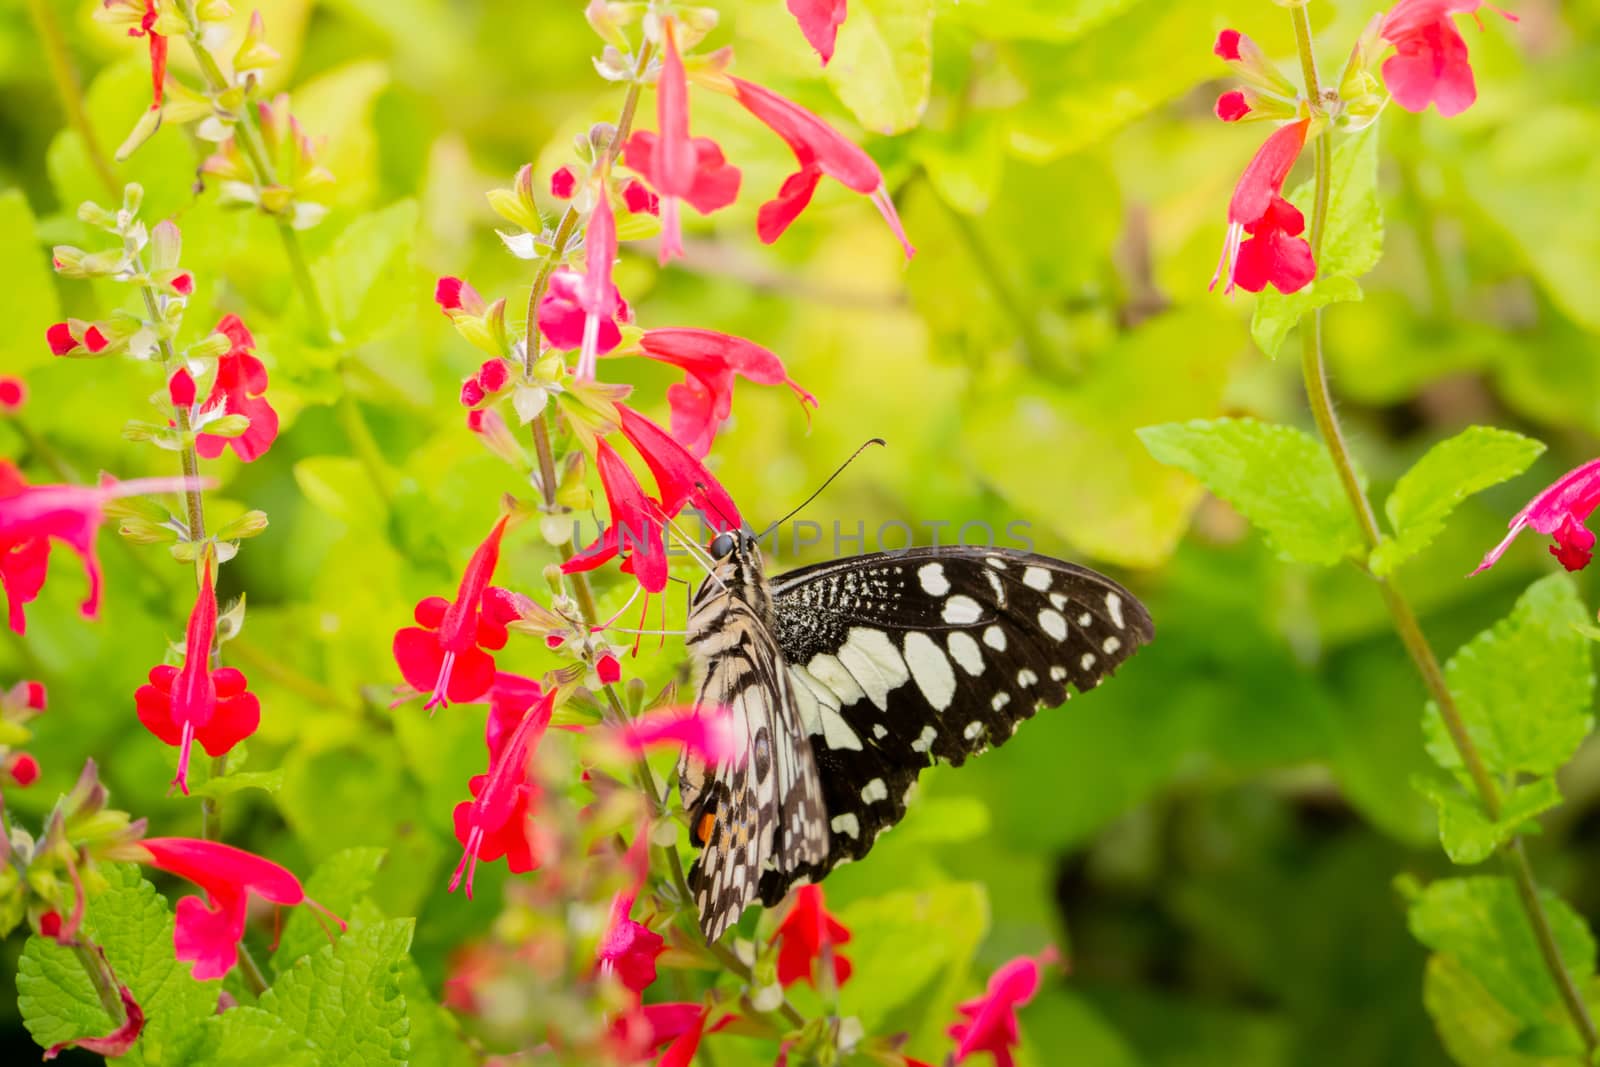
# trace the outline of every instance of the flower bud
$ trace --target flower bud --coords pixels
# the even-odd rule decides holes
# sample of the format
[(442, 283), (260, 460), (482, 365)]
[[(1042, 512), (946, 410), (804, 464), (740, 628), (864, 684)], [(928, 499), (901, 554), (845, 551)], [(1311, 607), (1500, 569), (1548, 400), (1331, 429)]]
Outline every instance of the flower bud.
[(281, 56), (266, 42), (264, 23), (261, 13), (258, 9), (252, 14), (245, 37), (235, 55), (233, 63), (235, 71), (242, 73), (247, 71), (263, 69), (277, 63)]
[(196, 383), (186, 368), (180, 368), (168, 381), (167, 386), (169, 400), (175, 408), (187, 409), (194, 404), (196, 393)]
[(1288, 78), (1284, 76), (1250, 37), (1232, 29), (1225, 29), (1219, 34), (1214, 46), (1214, 53), (1228, 63), (1238, 77), (1246, 83), (1273, 94), (1291, 99), (1299, 96), (1299, 90)]
[(167, 219), (156, 224), (150, 231), (150, 267), (152, 272), (171, 270), (179, 265), (181, 254), (181, 231), (174, 221)]
[(268, 528), (269, 520), (266, 512), (253, 508), (218, 529), (215, 536), (220, 540), (234, 541), (252, 538), (259, 535)]

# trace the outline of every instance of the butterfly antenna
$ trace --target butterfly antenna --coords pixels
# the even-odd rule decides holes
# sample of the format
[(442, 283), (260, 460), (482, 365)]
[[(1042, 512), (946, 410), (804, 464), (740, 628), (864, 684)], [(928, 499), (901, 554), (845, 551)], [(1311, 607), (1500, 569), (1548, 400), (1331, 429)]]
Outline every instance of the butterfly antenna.
[(886, 446), (886, 442), (881, 438), (872, 438), (862, 444), (802, 503), (785, 515), (776, 520), (755, 537), (757, 541), (763, 540), (767, 535), (804, 509), (822, 493), (836, 479), (870, 446)]
[(684, 530), (671, 518), (662, 515), (665, 527), (675, 535), (691, 557), (703, 568), (710, 579), (715, 582), (724, 592), (728, 592), (726, 586), (715, 574), (715, 563), (698, 541), (688, 536)]

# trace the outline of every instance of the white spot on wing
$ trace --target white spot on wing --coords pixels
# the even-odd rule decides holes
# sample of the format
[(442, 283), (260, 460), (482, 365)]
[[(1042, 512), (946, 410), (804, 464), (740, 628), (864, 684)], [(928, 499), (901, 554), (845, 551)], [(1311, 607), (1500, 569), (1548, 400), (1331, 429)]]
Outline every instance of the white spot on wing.
[(952, 657), (968, 675), (976, 677), (982, 674), (985, 665), (982, 653), (977, 643), (968, 633), (961, 631), (952, 631), (947, 638), (947, 646)]
[(886, 710), (889, 692), (908, 681), (909, 673), (899, 652), (885, 632), (867, 627), (854, 627), (849, 632), (845, 643), (838, 653), (838, 661), (843, 664), (866, 695), (879, 710)]
[(1061, 681), (1067, 678), (1068, 673), (1065, 667), (1057, 665), (1050, 668), (1050, 678), (1055, 681)]
[(1125, 628), (1122, 606), (1122, 601), (1119, 595), (1113, 592), (1106, 594), (1105, 601), (1108, 612), (1114, 625), (1119, 629)]
[(1016, 680), (1019, 687), (1025, 688), (1030, 686), (1038, 681), (1038, 677), (1036, 673), (1030, 669), (1026, 668), (1022, 668), (1018, 672)]
[(996, 602), (1004, 606), (1006, 602), (1006, 597), (1005, 590), (998, 576), (991, 570), (985, 570), (983, 573), (989, 584), (992, 592), (995, 598)]
[(1064, 616), (1055, 610), (1046, 608), (1040, 611), (1038, 615), (1038, 620), (1041, 627), (1046, 633), (1058, 642), (1065, 640), (1068, 633), (1068, 623)]
[(1102, 650), (1108, 655), (1113, 654), (1119, 650), (1121, 646), (1121, 642), (1116, 636), (1111, 636), (1106, 638), (1102, 644)]
[[(836, 656), (823, 653), (813, 657), (805, 667), (812, 676), (833, 694), (835, 707), (855, 703), (865, 698), (866, 694), (852, 674)], [(823, 700), (819, 693), (819, 701), (826, 705), (829, 701)]]
[(872, 803), (888, 798), (888, 792), (886, 784), (881, 777), (875, 777), (866, 783), (861, 792), (861, 797), (864, 803)]
[(1035, 566), (1027, 566), (1024, 571), (1022, 581), (1029, 587), (1042, 592), (1048, 590), (1052, 583), (1052, 575), (1048, 570)]
[(874, 723), (872, 728), (874, 738), (881, 740), (888, 735), (888, 730), (880, 723)]
[(1078, 625), (1081, 627), (1088, 627), (1093, 621), (1093, 616), (1087, 612), (1083, 612), (1078, 618)]
[(951, 587), (941, 563), (933, 562), (925, 565), (918, 570), (918, 576), (922, 589), (931, 596), (943, 596), (948, 593)]
[(856, 840), (860, 835), (860, 825), (858, 817), (853, 813), (846, 813), (834, 817), (829, 824), (834, 832)]
[(942, 650), (926, 633), (912, 632), (905, 637), (905, 660), (918, 689), (931, 706), (942, 712), (950, 705), (956, 690), (956, 681), (953, 668)]
[(1050, 603), (1058, 610), (1065, 610), (1067, 603), (1067, 599), (1066, 595), (1059, 593), (1050, 593)]
[(1005, 652), (1007, 645), (1007, 640), (1004, 631), (997, 625), (991, 625), (984, 630), (982, 637), (984, 644), (998, 652)]
[(991, 556), (986, 558), (986, 562), (989, 566), (1002, 571), (1008, 569), (1006, 564), (1001, 558)]
[(984, 723), (978, 720), (974, 720), (968, 724), (964, 730), (964, 737), (969, 741), (977, 738), (984, 731)]
[(982, 610), (978, 602), (970, 597), (958, 594), (949, 598), (944, 604), (942, 615), (945, 622), (955, 625), (962, 625), (974, 623), (981, 617)]
[(914, 752), (925, 753), (929, 751), (933, 742), (937, 736), (937, 729), (931, 725), (927, 725), (917, 739), (913, 741), (911, 746)]
[(1082, 670), (1086, 671), (1092, 668), (1096, 660), (1095, 653), (1084, 653), (1080, 660), (1080, 666)]
[(1010, 702), (1011, 698), (1009, 692), (1001, 691), (994, 696), (991, 703), (994, 710), (998, 711), (1005, 707)]

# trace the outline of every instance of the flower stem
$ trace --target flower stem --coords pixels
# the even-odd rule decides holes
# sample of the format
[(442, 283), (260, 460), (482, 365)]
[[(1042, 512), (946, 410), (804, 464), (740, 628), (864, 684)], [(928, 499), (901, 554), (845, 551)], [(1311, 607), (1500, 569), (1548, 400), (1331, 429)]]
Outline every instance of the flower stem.
[[(1440, 714), (1456, 750), (1491, 820), (1499, 819), (1503, 804), (1499, 787), (1484, 762), (1450, 690), (1438, 660), (1411, 605), (1391, 576), (1372, 575), (1388, 607), (1394, 626)], [(1317, 309), (1301, 319), (1302, 369), (1309, 405), (1369, 551), (1378, 547), (1383, 537), (1342, 433), (1328, 385), (1322, 343), (1322, 311)], [(1502, 856), (1537, 941), (1542, 959), (1590, 1055), (1600, 1048), (1600, 1035), (1573, 978), (1561, 957), (1522, 839), (1513, 837)], [(1318, 132), (1315, 143), (1315, 196), (1310, 240), (1314, 259), (1320, 261), (1322, 237), (1331, 197), (1331, 154), (1327, 129)], [(1309, 20), (1303, 5), (1293, 8), (1294, 26), (1308, 93), (1313, 102), (1320, 100)]]
[(29, 0), (29, 9), (44, 46), (45, 58), (67, 119), (82, 140), (92, 168), (112, 199), (121, 198), (122, 186), (89, 121), (82, 92), (56, 12), (49, 0)]
[(74, 940), (72, 950), (89, 978), (101, 1003), (113, 1022), (113, 1031), (126, 1024), (127, 1016), (116, 977), (100, 948), (81, 940)]

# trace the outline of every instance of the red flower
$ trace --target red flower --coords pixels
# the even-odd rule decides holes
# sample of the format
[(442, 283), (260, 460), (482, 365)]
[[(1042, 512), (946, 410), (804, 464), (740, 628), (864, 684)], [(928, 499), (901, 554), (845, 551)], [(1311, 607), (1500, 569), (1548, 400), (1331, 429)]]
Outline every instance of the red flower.
[(1597, 537), (1583, 523), (1600, 503), (1600, 458), (1568, 472), (1538, 495), (1509, 521), (1509, 534), (1487, 553), (1472, 575), (1480, 573), (1495, 564), (1526, 526), (1554, 538), (1555, 544), (1548, 549), (1568, 571), (1576, 571), (1588, 566)]
[(260, 724), (259, 698), (248, 692), (246, 675), (234, 668), (211, 669), (211, 660), (218, 613), (209, 560), (205, 567), (201, 587), (187, 626), (185, 658), (182, 670), (170, 665), (158, 665), (149, 672), (149, 683), (140, 687), (135, 694), (138, 717), (143, 725), (166, 744), (180, 747), (174, 784), (187, 796), (187, 775), (192, 743), (197, 739), (208, 754), (214, 757), (226, 754), (241, 741), (253, 734)]
[(188, 483), (182, 478), (138, 479), (120, 482), (107, 478), (97, 487), (62, 485), (29, 486), (11, 461), (0, 458), (0, 585), (7, 595), (10, 627), (19, 634), (26, 632), (24, 605), (36, 598), (46, 578), (51, 538), (64, 543), (82, 559), (90, 588), (81, 610), (85, 618), (94, 618), (98, 613), (103, 579), (94, 546), (107, 502), (118, 497), (183, 490)]
[(488, 774), (475, 776), (469, 781), (473, 800), (460, 802), (454, 810), (455, 835), (465, 850), (448, 886), (453, 893), (465, 877), (467, 897), (472, 898), (475, 869), (478, 861), (491, 862), (504, 856), (511, 873), (531, 872), (541, 860), (532, 830), (532, 809), (539, 791), (529, 776), (529, 760), (548, 726), (553, 709), (554, 692), (544, 693), (536, 682), (503, 672), (494, 676), (486, 738), (490, 754)]
[[(1464, 112), (1476, 99), (1476, 89), (1466, 43), (1449, 16), (1460, 13), (1477, 13), (1483, 0), (1400, 0), (1384, 19), (1379, 34), (1397, 50), (1382, 66), (1383, 78), (1395, 101), (1408, 111), (1423, 112), (1433, 102), (1441, 116), (1448, 117)], [(1507, 18), (1515, 22), (1515, 16), (1501, 12)]]
[(706, 513), (710, 525), (719, 532), (738, 528), (742, 522), (737, 508), (729, 494), (699, 460), (655, 423), (622, 404), (617, 404), (621, 432), (641, 455), (656, 482), (662, 509), (668, 517), (676, 516), (683, 508), (692, 504)]
[(705, 1006), (690, 1001), (641, 1005), (614, 1020), (609, 1034), (612, 1051), (622, 1062), (633, 1062), (646, 1058), (652, 1051), (669, 1042), (671, 1046), (657, 1062), (656, 1067), (688, 1067), (705, 1033), (719, 1031), (736, 1020), (737, 1016), (726, 1015), (708, 1030), (706, 1025), (709, 1013)]
[(640, 827), (624, 856), (624, 866), (630, 871), (631, 883), (613, 898), (608, 924), (597, 951), (599, 971), (615, 974), (625, 987), (638, 995), (654, 982), (657, 976), (657, 959), (665, 950), (665, 939), (631, 917), (632, 909), (648, 875), (648, 856), (649, 828), (648, 824)]
[(562, 200), (570, 199), (574, 194), (576, 186), (576, 178), (570, 167), (563, 166), (552, 174), (550, 182), (550, 193), (554, 198)]
[(606, 653), (599, 658), (596, 664), (596, 673), (601, 685), (611, 685), (619, 681), (621, 677), (621, 669), (620, 662), (614, 654)]
[(553, 348), (581, 350), (575, 374), (580, 381), (594, 378), (596, 357), (615, 348), (620, 341), (618, 318), (626, 320), (628, 311), (611, 277), (617, 254), (617, 240), (614, 216), (607, 195), (598, 195), (585, 234), (585, 270), (583, 274), (568, 270), (557, 271), (551, 276), (548, 289), (539, 304), (537, 318), (539, 329)]
[(219, 406), (226, 415), (245, 415), (251, 421), (243, 434), (229, 438), (203, 433), (197, 435), (196, 448), (201, 457), (215, 459), (230, 446), (242, 462), (252, 462), (268, 450), (276, 438), (279, 427), (278, 415), (264, 396), (268, 386), (268, 376), (263, 364), (252, 354), (253, 338), (237, 315), (229, 314), (220, 321), (215, 331), (228, 337), (232, 343), (230, 350), (219, 358), (215, 382), (209, 396), (202, 406), (204, 411), (215, 411)]
[(1269, 283), (1284, 293), (1293, 293), (1312, 281), (1316, 270), (1309, 243), (1299, 236), (1305, 229), (1304, 215), (1281, 195), (1282, 185), (1303, 147), (1309, 124), (1309, 118), (1281, 127), (1269, 137), (1242, 174), (1229, 205), (1229, 226), (1222, 257), (1211, 287), (1226, 273), (1228, 277), (1225, 293), (1237, 286), (1258, 293)]
[(502, 598), (485, 596), (499, 558), (500, 546), (508, 518), (502, 517), (468, 562), (454, 602), (435, 596), (419, 602), (413, 615), (419, 626), (402, 628), (394, 635), (393, 652), (404, 679), (415, 689), (432, 693), (424, 708), (476, 701), (488, 692), (495, 679), (495, 661), (484, 649), (499, 650), (507, 641), (505, 623), (515, 616), (507, 613)]
[(732, 76), (707, 76), (707, 84), (733, 93), (738, 102), (786, 141), (802, 169), (785, 180), (776, 198), (761, 206), (758, 213), (758, 234), (763, 243), (773, 243), (809, 203), (821, 176), (828, 175), (873, 201), (910, 258), (915, 251), (907, 239), (879, 169), (869, 155), (815, 115), (794, 102), (760, 86)]
[(1219, 97), (1215, 105), (1215, 115), (1224, 122), (1236, 122), (1242, 119), (1252, 111), (1248, 98), (1244, 92), (1239, 90), (1233, 90), (1224, 93)]
[(624, 145), (624, 165), (645, 176), (661, 199), (660, 209), (662, 224), (660, 261), (683, 255), (678, 200), (686, 200), (703, 216), (730, 204), (737, 198), (741, 172), (727, 163), (717, 143), (709, 138), (693, 138), (689, 136), (688, 94), (685, 70), (676, 44), (673, 20), (662, 19), (664, 47), (657, 87), (657, 107), (659, 135), (645, 131), (635, 131)]
[(21, 379), (9, 376), (0, 376), (0, 415), (13, 415), (20, 411), (26, 403), (27, 397), (27, 387)]
[(660, 198), (643, 183), (635, 179), (627, 182), (622, 191), (624, 205), (631, 214), (642, 214), (659, 215), (660, 207)]
[(126, 25), (128, 37), (147, 37), (148, 42), (153, 90), (152, 110), (160, 109), (162, 102), (169, 40), (154, 29), (160, 15), (157, 0), (102, 0), (102, 9), (95, 17), (114, 25)]
[(53, 354), (57, 356), (69, 355), (81, 348), (91, 355), (98, 355), (109, 347), (110, 341), (98, 325), (73, 319), (51, 325), (47, 330), (47, 342)]
[(111, 1033), (102, 1037), (91, 1037), (72, 1039), (52, 1045), (44, 1053), (43, 1059), (51, 1060), (67, 1048), (80, 1048), (111, 1059), (126, 1055), (141, 1035), (145, 1019), (144, 1013), (127, 986), (119, 985), (118, 989), (124, 1012), (124, 1021)]
[(29, 753), (20, 752), (11, 754), (4, 759), (3, 769), (19, 787), (26, 788), (36, 781), (41, 770), (36, 758)]
[(835, 987), (842, 986), (852, 973), (851, 963), (833, 949), (851, 940), (849, 931), (826, 910), (821, 886), (805, 884), (796, 890), (789, 910), (773, 935), (773, 941), (780, 941), (777, 970), (779, 981), (786, 987), (802, 979), (815, 985), (814, 967), (823, 960), (825, 948), (832, 957)]
[(838, 29), (846, 19), (846, 0), (787, 0), (787, 8), (796, 19), (807, 41), (818, 53), (825, 67), (833, 56)]
[(236, 964), (238, 945), (243, 936), (249, 895), (253, 894), (269, 902), (281, 905), (312, 904), (299, 881), (289, 870), (246, 851), (217, 842), (183, 838), (148, 838), (140, 843), (151, 865), (197, 884), (205, 897), (189, 896), (177, 901), (174, 940), (177, 960), (194, 962), (193, 977), (201, 981), (224, 976)]
[(689, 750), (709, 764), (718, 765), (743, 761), (745, 753), (733, 715), (726, 708), (669, 707), (650, 711), (619, 728), (620, 740), (628, 750), (637, 753), (659, 746), (680, 747)]
[(1031, 1000), (1040, 985), (1040, 966), (1054, 963), (1057, 957), (1052, 948), (1037, 957), (1022, 957), (1005, 964), (990, 977), (985, 994), (958, 1005), (957, 1009), (967, 1020), (950, 1025), (947, 1032), (957, 1042), (950, 1058), (957, 1065), (976, 1052), (991, 1052), (997, 1067), (1012, 1067), (1014, 1062), (1011, 1051), (1020, 1041), (1016, 1009)]
[(461, 311), (474, 316), (483, 314), (485, 306), (481, 297), (473, 287), (462, 279), (450, 276), (438, 278), (435, 291), (435, 300), (447, 315), (453, 312)]
[(640, 337), (640, 346), (649, 357), (678, 367), (686, 372), (686, 381), (669, 386), (667, 394), (672, 413), (672, 434), (693, 456), (702, 457), (708, 453), (716, 433), (730, 415), (735, 375), (763, 385), (787, 384), (803, 403), (816, 407), (816, 398), (787, 377), (782, 361), (772, 352), (750, 341), (709, 330), (684, 328), (648, 330)]

